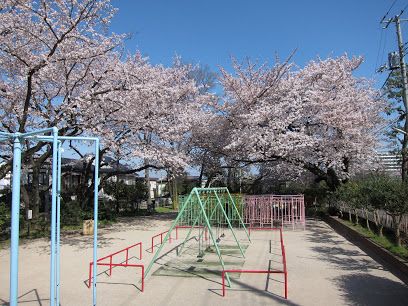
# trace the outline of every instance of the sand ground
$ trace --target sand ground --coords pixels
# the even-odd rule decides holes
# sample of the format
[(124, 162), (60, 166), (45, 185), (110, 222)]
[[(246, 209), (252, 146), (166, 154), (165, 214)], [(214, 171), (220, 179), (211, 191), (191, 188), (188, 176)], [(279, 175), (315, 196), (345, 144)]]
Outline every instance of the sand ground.
[[(227, 289), (225, 298), (221, 296), (221, 276), (216, 253), (205, 253), (204, 258), (197, 258), (197, 241), (193, 239), (187, 244), (181, 256), (177, 256), (175, 248), (181, 242), (187, 230), (180, 231), (180, 239), (164, 246), (161, 257), (153, 267), (151, 275), (146, 279), (144, 293), (140, 292), (140, 269), (115, 267), (110, 278), (100, 266), (97, 285), (98, 305), (284, 305), (408, 305), (408, 287), (360, 249), (337, 234), (324, 222), (316, 220), (308, 220), (306, 230), (294, 230), (289, 229), (284, 231), (284, 242), (286, 250), (288, 274), (288, 300), (283, 299), (284, 289), (282, 275), (249, 274), (231, 275), (232, 287)], [(92, 305), (92, 292), (86, 285), (89, 263), (92, 258), (92, 237), (76, 236), (66, 236), (62, 239), (61, 254), (61, 305)], [(19, 288), (19, 305), (49, 305), (49, 242), (43, 238), (20, 245)], [(110, 228), (101, 230), (99, 242), (99, 257), (106, 255), (141, 241), (143, 245), (143, 260), (137, 260), (138, 250), (130, 251), (131, 263), (142, 263), (148, 265), (152, 256), (150, 245), (151, 236), (169, 228), (171, 220), (162, 215), (125, 221)], [(245, 260), (241, 257), (239, 249), (230, 247), (235, 244), (232, 235), (226, 231), (226, 236), (221, 241), (223, 258), (228, 268), (253, 269), (282, 269), (282, 263), (278, 232), (251, 232), (252, 243), (247, 242), (243, 231), (236, 231), (245, 253)], [(9, 249), (0, 250), (0, 302), (7, 306), (9, 285)], [(113, 262), (121, 262), (124, 258), (119, 256)]]

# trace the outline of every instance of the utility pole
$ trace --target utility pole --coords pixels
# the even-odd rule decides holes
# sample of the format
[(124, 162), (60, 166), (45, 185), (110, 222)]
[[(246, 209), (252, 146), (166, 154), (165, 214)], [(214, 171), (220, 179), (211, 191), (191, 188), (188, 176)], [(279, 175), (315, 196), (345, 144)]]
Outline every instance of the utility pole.
[[(402, 96), (404, 105), (405, 113), (404, 131), (408, 134), (408, 122), (407, 118), (408, 102), (407, 91), (408, 93), (407, 85), (408, 87), (407, 80), (406, 67), (404, 59), (404, 45), (402, 40), (402, 36), (400, 22), (400, 17), (398, 14), (395, 18), (396, 29), (398, 41), (399, 57), (400, 63), (400, 67), (402, 78)], [(404, 181), (407, 179), (408, 163), (408, 150), (407, 146), (408, 142), (408, 135), (404, 133), (403, 137), (402, 154), (402, 178)]]
[(385, 28), (387, 28), (391, 22), (394, 22), (396, 26), (396, 32), (398, 41), (399, 59), (399, 66), (402, 79), (402, 98), (404, 106), (405, 115), (403, 131), (404, 131), (403, 135), (401, 155), (402, 155), (402, 170), (401, 168), (402, 180), (408, 180), (408, 122), (407, 118), (408, 106), (408, 83), (407, 79), (406, 66), (404, 58), (404, 45), (402, 36), (401, 25), (401, 21), (407, 21), (407, 19), (401, 19), (400, 17), (404, 11), (401, 11), (401, 13), (392, 18), (387, 21), (381, 23), (385, 23)]

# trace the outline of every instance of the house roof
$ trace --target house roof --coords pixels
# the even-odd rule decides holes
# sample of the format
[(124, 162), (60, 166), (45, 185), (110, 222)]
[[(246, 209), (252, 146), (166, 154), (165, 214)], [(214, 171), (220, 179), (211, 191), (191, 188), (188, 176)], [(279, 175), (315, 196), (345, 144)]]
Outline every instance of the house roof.
[[(81, 172), (85, 171), (87, 165), (87, 161), (91, 156), (87, 155), (80, 159), (64, 158), (61, 159), (61, 167), (63, 171)], [(104, 157), (102, 160), (102, 165), (100, 169), (100, 173), (110, 173), (118, 171), (125, 171), (132, 170), (128, 166), (117, 162), (117, 161), (110, 157)], [(135, 174), (128, 174), (128, 175), (137, 177), (139, 175)], [(95, 166), (91, 165), (91, 171), (94, 171), (94, 167)]]

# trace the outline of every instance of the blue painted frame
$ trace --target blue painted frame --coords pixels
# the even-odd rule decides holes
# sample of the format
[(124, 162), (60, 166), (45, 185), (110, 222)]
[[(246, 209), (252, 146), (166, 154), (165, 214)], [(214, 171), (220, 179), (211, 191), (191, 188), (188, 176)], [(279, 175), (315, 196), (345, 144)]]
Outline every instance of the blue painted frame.
[[(96, 287), (97, 271), (97, 247), (98, 238), (97, 234), (98, 226), (98, 191), (99, 179), (99, 150), (100, 146), (99, 139), (94, 137), (84, 137), (58, 136), (58, 129), (55, 127), (26, 133), (8, 133), (0, 132), (0, 141), (13, 141), (12, 194), (11, 231), (10, 264), (10, 306), (17, 306), (18, 298), (18, 270), (19, 236), (20, 185), (21, 177), (21, 144), (23, 139), (30, 139), (51, 142), (53, 146), (52, 169), (52, 191), (51, 224), (51, 247), (50, 270), (50, 306), (60, 305), (60, 206), (61, 184), (61, 172), (62, 142), (66, 140), (72, 140), (89, 141), (94, 143), (95, 164), (94, 173), (94, 226), (93, 249), (93, 276), (94, 280), (93, 284), (93, 305), (96, 305), (97, 297)], [(45, 136), (46, 133), (51, 133), (52, 136)]]

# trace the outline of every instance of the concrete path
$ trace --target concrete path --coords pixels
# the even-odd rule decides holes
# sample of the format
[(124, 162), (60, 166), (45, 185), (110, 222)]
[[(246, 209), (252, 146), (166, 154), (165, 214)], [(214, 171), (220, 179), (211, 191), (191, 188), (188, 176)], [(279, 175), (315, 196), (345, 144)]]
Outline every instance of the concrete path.
[[(144, 292), (140, 293), (140, 273), (139, 269), (123, 268), (115, 268), (110, 278), (103, 272), (98, 279), (98, 305), (288, 305), (408, 305), (408, 287), (359, 249), (337, 234), (324, 221), (308, 220), (306, 231), (285, 230), (284, 239), (287, 257), (289, 286), (289, 300), (283, 299), (283, 276), (279, 275), (243, 274), (232, 279), (232, 287), (227, 289), (226, 297), (221, 297), (221, 277), (217, 266), (210, 266), (208, 274), (194, 273), (194, 265), (189, 277), (159, 273), (154, 273), (147, 279)], [(92, 257), (92, 238), (77, 236), (62, 238), (61, 297), (61, 305), (91, 305), (91, 290), (85, 286), (89, 263)], [(20, 246), (20, 280), (19, 285), (20, 305), (49, 305), (49, 243), (45, 240), (37, 240)], [(144, 243), (143, 262), (146, 266), (153, 255), (145, 249), (150, 248), (150, 236), (168, 229), (171, 221), (158, 218), (139, 218), (103, 230), (100, 235), (100, 257), (140, 241)], [(252, 242), (247, 248), (245, 263), (234, 254), (222, 257), (228, 262), (237, 263), (244, 269), (266, 269), (270, 266), (277, 269), (281, 266), (281, 259), (278, 232), (251, 232)], [(8, 298), (9, 250), (1, 250), (0, 255), (0, 303), (6, 304)], [(154, 271), (165, 265), (174, 265), (176, 256), (172, 252), (165, 256), (154, 265)], [(182, 241), (179, 240), (165, 246), (164, 253)], [(203, 261), (212, 262), (212, 258), (205, 255)], [(225, 241), (232, 242), (231, 237), (227, 234)], [(238, 234), (244, 242), (244, 236), (242, 232)], [(193, 252), (190, 259), (197, 259)], [(139, 261), (133, 257), (134, 264)]]

